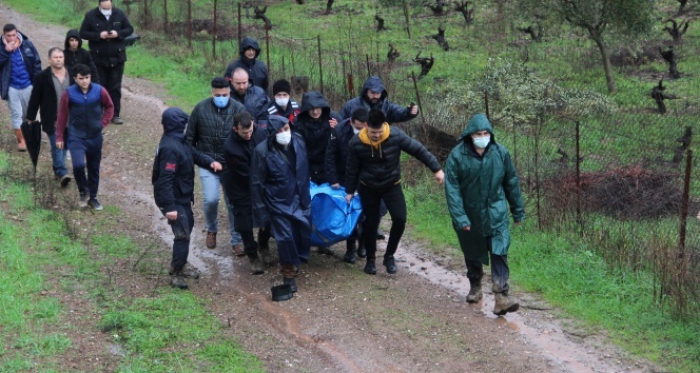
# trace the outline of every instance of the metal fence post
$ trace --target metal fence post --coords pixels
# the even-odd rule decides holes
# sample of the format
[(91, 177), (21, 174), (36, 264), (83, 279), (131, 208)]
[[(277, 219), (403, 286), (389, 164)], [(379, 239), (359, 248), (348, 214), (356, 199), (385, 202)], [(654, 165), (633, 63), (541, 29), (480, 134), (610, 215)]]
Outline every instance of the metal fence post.
[(322, 56), (321, 41), (321, 37), (320, 33), (317, 37), (318, 53), (319, 61), (319, 65), (320, 85), (320, 91), (323, 95), (324, 92), (323, 73), (323, 67), (322, 69), (323, 61)]
[(687, 220), (689, 205), (689, 199), (690, 181), (692, 170), (692, 157), (693, 155), (692, 150), (687, 150), (686, 155), (686, 166), (683, 192), (681, 208), (681, 221), (679, 233), (679, 259), (684, 258), (687, 226)]

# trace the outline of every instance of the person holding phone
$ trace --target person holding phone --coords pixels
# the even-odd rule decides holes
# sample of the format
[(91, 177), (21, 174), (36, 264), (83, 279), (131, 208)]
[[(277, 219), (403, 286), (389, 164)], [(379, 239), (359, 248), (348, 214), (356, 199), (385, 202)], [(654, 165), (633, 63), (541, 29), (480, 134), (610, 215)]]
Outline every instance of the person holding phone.
[(124, 40), (133, 33), (133, 28), (125, 14), (120, 9), (114, 8), (111, 0), (98, 0), (98, 7), (87, 12), (83, 20), (80, 30), (80, 37), (88, 41), (89, 48), (98, 73), (100, 82), (107, 90), (114, 104), (114, 116), (111, 123), (118, 124), (123, 124), (121, 117), (121, 86), (126, 58), (125, 44)]

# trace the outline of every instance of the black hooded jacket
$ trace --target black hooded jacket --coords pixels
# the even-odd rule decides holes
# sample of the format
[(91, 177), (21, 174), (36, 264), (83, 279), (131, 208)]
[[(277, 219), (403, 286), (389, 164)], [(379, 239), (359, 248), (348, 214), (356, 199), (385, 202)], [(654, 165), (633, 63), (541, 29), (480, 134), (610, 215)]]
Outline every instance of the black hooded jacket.
[[(100, 66), (111, 67), (123, 63), (127, 60), (124, 39), (133, 33), (133, 28), (124, 12), (112, 6), (112, 12), (108, 21), (100, 11), (98, 6), (86, 13), (80, 28), (80, 35), (82, 39), (88, 40), (89, 47), (92, 58), (95, 64)], [(113, 39), (100, 39), (100, 33), (104, 31), (114, 31), (118, 33), (118, 37)]]
[(250, 170), (253, 152), (256, 146), (264, 141), (267, 137), (267, 132), (255, 126), (251, 139), (247, 141), (239, 136), (233, 129), (224, 143), (224, 156), (227, 166), (222, 176), (225, 187), (224, 189), (230, 201), (234, 206), (234, 208), (251, 207), (252, 203), (250, 192)]
[(269, 106), (270, 99), (262, 88), (250, 84), (244, 97), (240, 97), (235, 90), (231, 89), (230, 94), (232, 99), (244, 105), (246, 110), (253, 115), (255, 122), (259, 124), (262, 128), (266, 128), (268, 113), (267, 107)]
[[(82, 40), (79, 31), (75, 29), (71, 29), (67, 33), (64, 43), (64, 61), (66, 67), (69, 71), (72, 78), (75, 64), (83, 64), (89, 67), (91, 71), (91, 81), (95, 83), (100, 84), (98, 72), (93, 60), (89, 52), (82, 48)], [(76, 38), (78, 41), (78, 51), (71, 51), (69, 41), (70, 38)]]
[(401, 179), (400, 157), (402, 150), (419, 160), (433, 172), (439, 171), (441, 166), (435, 157), (419, 142), (409, 136), (397, 127), (391, 126), (388, 138), (380, 144), (378, 149), (361, 141), (360, 136), (356, 136), (350, 139), (346, 175), (346, 193), (352, 194), (357, 190), (358, 182), (372, 189), (383, 189), (399, 183)]
[(225, 108), (221, 109), (215, 106), (212, 96), (203, 100), (195, 106), (190, 116), (187, 127), (186, 136), (187, 141), (191, 146), (199, 151), (208, 155), (226, 167), (223, 152), (223, 145), (230, 132), (234, 122), (234, 116), (240, 112), (245, 111), (245, 107), (240, 103), (230, 98), (229, 103)]
[[(49, 135), (56, 133), (56, 128), (55, 124), (57, 119), (58, 111), (58, 98), (56, 94), (51, 67), (47, 67), (34, 77), (33, 86), (29, 102), (27, 107), (26, 120), (35, 121), (39, 112), (41, 119), (42, 130)], [(67, 79), (69, 79), (69, 86), (75, 84), (75, 82), (69, 69), (67, 69)]]
[[(269, 93), (269, 79), (267, 67), (262, 61), (258, 60), (258, 57), (260, 53), (260, 48), (255, 38), (246, 37), (241, 42), (239, 50), (239, 59), (233, 61), (228, 67), (225, 73), (224, 77), (231, 80), (234, 70), (238, 68), (242, 68), (248, 72), (249, 78), (253, 85), (262, 88), (266, 95)], [(256, 52), (255, 58), (253, 60), (249, 60), (244, 54), (245, 50), (252, 47)]]
[[(325, 165), (325, 155), (332, 129), (329, 122), (332, 118), (340, 122), (338, 114), (332, 111), (327, 101), (319, 92), (311, 91), (304, 94), (301, 105), (300, 113), (296, 118), (292, 126), (294, 130), (300, 134), (306, 143), (307, 155), (309, 166), (309, 172), (314, 183), (319, 184), (326, 182)], [(315, 108), (322, 108), (322, 113), (319, 119), (313, 119), (309, 114), (309, 110)]]
[(339, 123), (332, 131), (325, 154), (325, 167), (326, 179), (329, 184), (339, 184), (345, 186), (346, 178), (346, 167), (347, 163), (349, 142), (355, 135), (353, 130), (352, 119), (348, 118)]
[(152, 175), (152, 184), (154, 188), (154, 195), (156, 204), (164, 214), (176, 210), (175, 205), (191, 204), (194, 197), (194, 181), (195, 175), (194, 164), (207, 168), (214, 162), (212, 158), (193, 149), (185, 140), (184, 131), (188, 121), (188, 115), (178, 108), (169, 108), (163, 113), (162, 120), (164, 132), (159, 144), (154, 161)]
[[(362, 90), (360, 96), (349, 100), (342, 108), (340, 114), (343, 119), (350, 118), (356, 109), (364, 108), (368, 111), (373, 108), (380, 108), (385, 114), (387, 122), (391, 123), (404, 122), (415, 118), (417, 115), (411, 114), (410, 109), (393, 103), (387, 98), (388, 94), (381, 80), (378, 76), (371, 76), (366, 80)], [(381, 97), (378, 103), (373, 106), (368, 100), (366, 94), (368, 90), (375, 92), (382, 92)]]

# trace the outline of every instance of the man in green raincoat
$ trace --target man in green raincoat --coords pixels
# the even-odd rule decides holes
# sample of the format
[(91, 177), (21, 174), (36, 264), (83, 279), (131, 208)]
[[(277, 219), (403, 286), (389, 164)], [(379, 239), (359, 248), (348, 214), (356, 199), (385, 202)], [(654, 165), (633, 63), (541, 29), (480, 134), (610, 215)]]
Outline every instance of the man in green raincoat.
[(488, 265), (490, 256), (495, 306), (493, 312), (498, 315), (517, 311), (520, 303), (514, 298), (508, 298), (508, 288), (509, 270), (507, 262), (507, 256), (510, 239), (508, 209), (508, 204), (516, 226), (520, 224), (525, 217), (524, 208), (517, 172), (506, 148), (495, 141), (491, 124), (484, 114), (475, 114), (460, 137), (460, 143), (450, 152), (445, 169), (446, 198), (452, 221), (465, 257), (467, 273), (471, 288), (466, 301), (474, 304), (483, 297), (481, 286), (484, 264)]

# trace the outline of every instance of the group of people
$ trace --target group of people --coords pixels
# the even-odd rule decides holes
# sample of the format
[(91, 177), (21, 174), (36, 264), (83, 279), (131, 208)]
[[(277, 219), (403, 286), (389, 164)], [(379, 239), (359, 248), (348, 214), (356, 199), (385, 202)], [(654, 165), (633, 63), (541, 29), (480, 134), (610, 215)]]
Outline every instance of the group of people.
[[(464, 256), (471, 288), (466, 301), (477, 302), (482, 298), (483, 265), (490, 263), (496, 302), (494, 312), (500, 315), (518, 310), (518, 301), (508, 295), (508, 266), (509, 228), (508, 206), (517, 226), (525, 217), (517, 173), (506, 149), (494, 141), (492, 125), (483, 114), (473, 116), (444, 167), (422, 144), (391, 124), (408, 121), (418, 116), (418, 107), (412, 103), (405, 107), (391, 102), (379, 76), (368, 77), (359, 96), (345, 103), (337, 113), (320, 92), (304, 92), (300, 105), (292, 97), (291, 83), (281, 78), (270, 85), (266, 65), (257, 59), (260, 49), (255, 39), (245, 37), (240, 46), (240, 57), (229, 65), (223, 77), (211, 79), (211, 95), (197, 104), (189, 115), (179, 108), (168, 108), (162, 115), (163, 134), (154, 159), (152, 174), (155, 202), (173, 230), (174, 240), (170, 274), (173, 287), (188, 289), (186, 278), (199, 278), (199, 271), (187, 264), (194, 219), (193, 209), (195, 175), (199, 173), (206, 230), (205, 245), (211, 249), (217, 247), (218, 209), (222, 189), (229, 219), (231, 249), (236, 256), (248, 256), (253, 274), (262, 274), (274, 261), (268, 241), (275, 238), (279, 268), (285, 283), (297, 292), (296, 276), (301, 263), (309, 262), (312, 225), (310, 183), (329, 184), (336, 189), (344, 188), (347, 202), (359, 194), (364, 216), (347, 242), (343, 261), (354, 264), (358, 257), (365, 259), (364, 273), (376, 275), (377, 234), (382, 216), (388, 212), (392, 220), (382, 264), (389, 275), (398, 272), (395, 255), (406, 225), (407, 209), (401, 181), (401, 152), (405, 152), (422, 162), (445, 187), (448, 206)], [(42, 127), (50, 139), (55, 175), (64, 188), (70, 182), (65, 165), (65, 149), (70, 149), (74, 175), (82, 204), (97, 210), (103, 208), (97, 200), (103, 129), (109, 122), (119, 124), (121, 76), (125, 59), (123, 39), (133, 31), (126, 17), (107, 0), (99, 0), (99, 7), (87, 13), (80, 31), (72, 30), (67, 33), (64, 49), (49, 49), (49, 67), (42, 71), (36, 48), (11, 24), (2, 29), (4, 49), (0, 54), (3, 99), (8, 99), (15, 129), (24, 121), (35, 122), (37, 111), (41, 112)], [(81, 48), (81, 38), (89, 40), (90, 54)], [(318, 247), (320, 253), (332, 254), (328, 247)]]
[[(57, 47), (50, 48), (47, 55), (49, 67), (42, 70), (40, 55), (32, 42), (12, 24), (4, 24), (0, 54), (0, 95), (8, 104), (18, 151), (23, 152), (28, 149), (20, 126), (25, 122), (29, 125), (38, 125), (36, 114), (40, 114), (42, 130), (47, 134), (51, 150), (54, 176), (63, 188), (67, 187), (71, 181), (66, 165), (67, 149), (71, 152), (73, 174), (79, 193), (79, 205), (97, 210), (104, 209), (97, 198), (101, 157), (103, 141), (102, 131), (109, 123), (122, 124), (120, 116), (121, 84), (126, 57), (124, 40), (133, 33), (133, 28), (125, 14), (112, 6), (111, 0), (98, 0), (98, 6), (85, 14), (80, 30), (68, 30), (63, 48)], [(82, 39), (88, 40), (89, 51), (82, 48)]]

